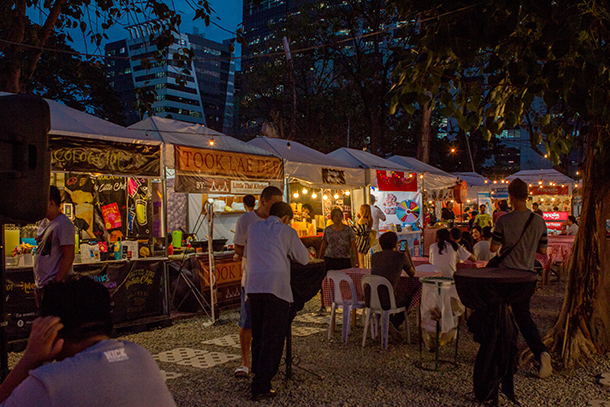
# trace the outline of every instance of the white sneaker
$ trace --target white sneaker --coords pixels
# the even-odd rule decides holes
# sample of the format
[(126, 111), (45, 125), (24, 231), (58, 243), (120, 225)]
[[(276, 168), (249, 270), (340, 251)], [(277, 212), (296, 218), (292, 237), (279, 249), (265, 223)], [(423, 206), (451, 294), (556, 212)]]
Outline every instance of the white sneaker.
[(549, 377), (552, 373), (551, 357), (549, 353), (547, 352), (543, 352), (540, 357), (540, 363), (539, 378), (543, 379)]

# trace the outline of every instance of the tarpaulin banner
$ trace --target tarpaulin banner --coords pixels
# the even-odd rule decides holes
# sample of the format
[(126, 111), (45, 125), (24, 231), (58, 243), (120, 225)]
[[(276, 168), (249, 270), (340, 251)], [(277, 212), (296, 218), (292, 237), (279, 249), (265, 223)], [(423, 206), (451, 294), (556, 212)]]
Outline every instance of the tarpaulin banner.
[(380, 191), (394, 191), (417, 192), (417, 177), (415, 173), (406, 174), (401, 171), (387, 171), (377, 170), (376, 174), (377, 182), (377, 186)]
[(225, 176), (237, 179), (247, 179), (282, 180), (283, 176), (283, 162), (280, 158), (247, 154), (179, 146), (175, 146), (175, 150), (176, 172), (185, 175), (191, 174), (194, 175), (199, 174), (213, 176)]
[(226, 193), (243, 194), (244, 188), (235, 185), (236, 192), (232, 191), (232, 181), (279, 181), (283, 179), (283, 162), (280, 158), (238, 153), (179, 146), (175, 146), (176, 175), (174, 188), (176, 192), (199, 193)]
[(224, 178), (189, 175), (176, 175), (175, 180), (174, 191), (179, 192), (217, 194), (226, 194), (241, 195), (252, 194), (256, 195), (260, 194), (265, 187), (269, 186), (269, 182), (257, 181), (252, 181), (232, 180)]
[(568, 195), (569, 193), (568, 186), (533, 186), (529, 187), (529, 191), (530, 195)]
[[(75, 264), (75, 270), (78, 274), (85, 275), (102, 284), (109, 290), (113, 304), (113, 323), (123, 323), (149, 317), (159, 316), (163, 315), (163, 298), (162, 294), (163, 260), (154, 261), (137, 261), (103, 262), (84, 264)], [(7, 329), (8, 339), (11, 341), (28, 338), (32, 322), (39, 315), (35, 304), (34, 285), (34, 276), (31, 268), (8, 270), (6, 276), (6, 285), (7, 297), (6, 304), (8, 325)]]
[(51, 152), (51, 164), (54, 171), (90, 172), (97, 173), (119, 175), (160, 176), (160, 150), (159, 146), (114, 142), (99, 140), (54, 136), (49, 136), (49, 145)]
[(345, 174), (344, 170), (335, 169), (327, 168), (321, 168), (322, 176), (322, 181), (324, 184), (339, 185), (345, 185), (346, 183)]

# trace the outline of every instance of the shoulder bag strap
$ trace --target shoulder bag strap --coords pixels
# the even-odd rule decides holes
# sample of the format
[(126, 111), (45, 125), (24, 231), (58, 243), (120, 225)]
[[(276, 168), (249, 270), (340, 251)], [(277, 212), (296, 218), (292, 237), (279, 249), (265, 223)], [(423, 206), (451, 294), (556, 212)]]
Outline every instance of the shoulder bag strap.
[(505, 259), (519, 242), (521, 239), (524, 233), (527, 229), (533, 220), (535, 214), (532, 212), (526, 223), (518, 240), (508, 249), (498, 258), (498, 262), (500, 262)]

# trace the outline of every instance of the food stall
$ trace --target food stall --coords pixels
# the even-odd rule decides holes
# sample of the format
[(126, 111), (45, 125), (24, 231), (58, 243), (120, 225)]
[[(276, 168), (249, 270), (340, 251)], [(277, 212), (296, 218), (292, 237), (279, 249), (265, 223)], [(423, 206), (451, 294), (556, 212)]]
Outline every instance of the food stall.
[[(365, 151), (346, 148), (341, 148), (329, 153), (329, 156), (340, 159), (353, 165), (366, 169), (366, 175), (367, 193), (376, 197), (377, 206), (386, 214), (386, 220), (379, 223), (380, 233), (391, 230), (397, 233), (399, 240), (408, 242), (410, 252), (419, 255), (419, 248), (421, 240), (422, 216), (422, 198), (418, 186), (417, 174), (408, 171), (400, 165), (369, 153)], [(366, 200), (370, 202), (368, 195)]]
[(533, 203), (538, 203), (539, 209), (543, 211), (549, 233), (556, 234), (560, 232), (562, 226), (568, 218), (573, 212), (573, 205), (572, 198), (574, 187), (578, 184), (574, 180), (559, 172), (553, 169), (545, 169), (541, 170), (524, 170), (507, 177), (507, 183), (519, 177), (529, 185), (529, 195), (527, 204), (530, 209)]
[[(418, 188), (422, 196), (423, 205), (421, 210), (432, 210), (439, 221), (441, 218), (441, 208), (449, 202), (457, 202), (455, 198), (455, 186), (458, 179), (453, 175), (428, 164), (411, 157), (395, 155), (387, 159), (406, 168), (411, 172), (416, 173), (418, 178)], [(429, 225), (424, 225), (423, 236), (423, 254), (427, 257), (429, 246), (435, 241), (436, 229), (440, 226), (438, 222), (433, 227)], [(454, 210), (456, 216), (460, 214)], [(463, 195), (458, 194), (459, 198)]]
[[(168, 225), (174, 239), (172, 261), (169, 268), (174, 271), (172, 277), (172, 293), (181, 280), (178, 270), (188, 270), (191, 278), (203, 293), (208, 291), (219, 308), (232, 307), (240, 302), (241, 262), (233, 259), (233, 238), (237, 220), (244, 213), (243, 196), (250, 194), (258, 196), (266, 186), (273, 185), (281, 187), (283, 179), (283, 164), (281, 159), (266, 151), (200, 125), (155, 117), (151, 117), (128, 127), (163, 143), (165, 166), (168, 188)], [(209, 270), (213, 270), (212, 285)], [(212, 249), (207, 251), (211, 239)]]
[[(247, 143), (275, 154), (284, 160), (285, 186), (285, 191), (286, 200), (292, 204), (296, 214), (296, 221), (292, 225), (300, 234), (302, 240), (307, 247), (313, 247), (317, 252), (321, 243), (322, 230), (329, 220), (332, 208), (339, 205), (347, 216), (351, 217), (359, 204), (365, 202), (361, 190), (365, 184), (365, 177), (364, 170), (334, 158), (294, 141), (264, 137), (257, 137)], [(302, 210), (305, 203), (312, 205), (314, 213), (310, 215), (310, 219), (315, 222), (315, 229), (307, 222), (302, 221)], [(315, 233), (307, 237), (311, 232)]]
[[(165, 254), (158, 244), (164, 240), (163, 181), (161, 175), (160, 144), (122, 127), (68, 107), (48, 99), (51, 115), (51, 129), (49, 136), (52, 169), (51, 184), (57, 186), (62, 194), (62, 211), (74, 222), (76, 237), (74, 271), (100, 282), (109, 290), (114, 305), (113, 320), (117, 327), (145, 324), (171, 324), (167, 302)], [(9, 341), (27, 338), (32, 321), (37, 315), (33, 290), (34, 280), (32, 266), (21, 260), (22, 255), (7, 258), (6, 280)], [(35, 243), (36, 226), (30, 225), (20, 228), (13, 228), (11, 233), (23, 243)]]

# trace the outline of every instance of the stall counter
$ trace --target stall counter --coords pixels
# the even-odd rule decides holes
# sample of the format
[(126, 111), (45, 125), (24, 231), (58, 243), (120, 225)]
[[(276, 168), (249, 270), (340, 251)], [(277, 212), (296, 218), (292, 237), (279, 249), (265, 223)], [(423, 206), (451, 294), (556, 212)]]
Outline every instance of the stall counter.
[[(153, 257), (134, 260), (115, 260), (90, 263), (74, 263), (74, 272), (91, 278), (101, 283), (109, 290), (113, 304), (113, 323), (122, 327), (134, 325), (145, 319), (157, 317), (169, 317), (165, 306), (166, 302), (165, 278), (166, 272), (165, 264), (167, 259), (162, 257)], [(6, 267), (6, 307), (8, 326), (7, 330), (9, 342), (28, 338), (32, 322), (38, 315), (35, 300), (34, 289), (35, 285), (32, 267)]]

